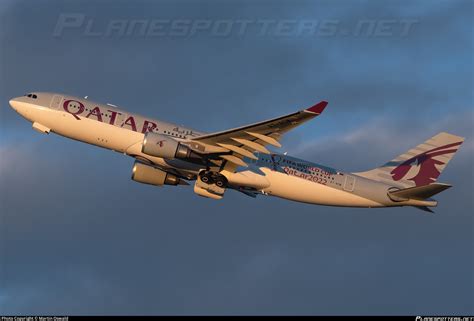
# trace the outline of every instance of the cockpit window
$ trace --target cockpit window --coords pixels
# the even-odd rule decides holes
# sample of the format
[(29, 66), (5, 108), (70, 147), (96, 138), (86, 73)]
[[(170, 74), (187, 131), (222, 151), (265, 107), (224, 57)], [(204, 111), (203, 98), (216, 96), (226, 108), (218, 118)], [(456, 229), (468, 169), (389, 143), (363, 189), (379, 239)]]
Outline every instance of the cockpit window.
[(33, 94), (29, 93), (31, 94), (24, 95), (30, 98), (37, 99), (37, 95), (35, 94)]

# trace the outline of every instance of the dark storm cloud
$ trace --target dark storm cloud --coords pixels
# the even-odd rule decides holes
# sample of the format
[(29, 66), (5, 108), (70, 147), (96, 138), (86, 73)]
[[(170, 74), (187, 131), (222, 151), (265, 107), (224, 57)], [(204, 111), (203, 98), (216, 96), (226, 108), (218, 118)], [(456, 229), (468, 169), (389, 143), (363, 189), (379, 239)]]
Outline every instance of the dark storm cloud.
[[(474, 151), (472, 139), (473, 133), (472, 122), (474, 118), (472, 111), (467, 111), (458, 115), (447, 116), (430, 124), (420, 124), (413, 120), (409, 121), (398, 119), (394, 120), (388, 117), (380, 117), (350, 130), (345, 130), (336, 135), (319, 137), (308, 139), (288, 151), (292, 154), (307, 159), (324, 163), (331, 163), (335, 166), (341, 166), (352, 171), (362, 171), (383, 164), (442, 131), (451, 133), (465, 138), (462, 155), (469, 155)], [(351, 160), (349, 169), (347, 161), (348, 156)]]
[[(336, 2), (301, 2), (298, 6), (284, 2), (118, 2), (12, 2), (1, 5), (0, 98), (2, 102), (0, 154), (1, 248), (0, 312), (29, 314), (212, 313), (314, 313), (467, 314), (473, 312), (472, 209), (473, 140), (472, 125), (472, 2)], [(51, 135), (45, 137), (31, 131), (30, 125), (6, 106), (9, 98), (33, 90), (48, 90), (90, 96), (94, 100), (119, 104), (130, 110), (206, 130), (216, 130), (268, 118), (326, 99), (331, 102), (323, 115), (285, 138), (284, 148), (298, 156), (352, 170), (364, 170), (384, 162), (442, 130), (452, 132), (468, 139), (440, 178), (456, 187), (438, 196), (440, 204), (433, 216), (414, 209), (345, 209), (305, 205), (272, 198), (253, 199), (230, 191), (222, 202), (198, 198), (190, 188), (155, 188), (130, 181), (131, 158)], [(243, 37), (215, 38), (205, 34), (187, 39), (163, 38), (94, 39), (73, 31), (58, 39), (52, 36), (59, 13), (81, 12), (99, 22), (123, 18), (180, 18), (339, 19), (347, 26), (362, 18), (413, 17), (421, 21), (407, 37), (372, 38), (332, 37)]]
[[(39, 86), (33, 79), (29, 81), (17, 75), (42, 73), (41, 89), (57, 88), (59, 82), (63, 91), (117, 103), (138, 111), (151, 113), (161, 116), (164, 111), (171, 120), (191, 122), (196, 126), (201, 126), (205, 115), (221, 128), (235, 125), (228, 120), (252, 121), (257, 117), (267, 117), (269, 106), (275, 115), (308, 105), (319, 99), (327, 99), (334, 105), (333, 112), (396, 109), (417, 114), (421, 106), (439, 108), (441, 103), (450, 108), (462, 108), (447, 99), (465, 96), (473, 77), (467, 68), (463, 68), (460, 62), (469, 59), (470, 52), (459, 48), (466, 48), (470, 40), (469, 33), (459, 21), (468, 20), (469, 11), (463, 2), (440, 6), (443, 10), (433, 10), (432, 17), (417, 11), (413, 14), (394, 11), (392, 7), (373, 4), (369, 7), (342, 2), (332, 7), (326, 3), (305, 5), (298, 9), (282, 2), (271, 6), (243, 4), (207, 5), (205, 11), (198, 5), (187, 5), (179, 8), (168, 3), (151, 3), (147, 14), (142, 8), (115, 2), (109, 6), (77, 5), (51, 7), (45, 4), (37, 6), (32, 12), (28, 2), (15, 5), (2, 23), (11, 25), (20, 18), (31, 23), (17, 27), (22, 36), (17, 38), (10, 28), (3, 28), (5, 41), (9, 43), (4, 54), (6, 72), (10, 77), (4, 80), (6, 90), (20, 83), (23, 88)], [(85, 37), (74, 30), (58, 39), (51, 36), (59, 15), (68, 12), (81, 12), (98, 23), (121, 18), (173, 18), (180, 15), (192, 19), (215, 17), (220, 18), (246, 17), (254, 18), (338, 19), (344, 24), (355, 25), (358, 20), (367, 17), (407, 17), (421, 20), (406, 37), (373, 38), (369, 37), (259, 37), (251, 33), (245, 38), (230, 37), (222, 39), (206, 35), (190, 38), (126, 38), (122, 39)], [(49, 72), (44, 72), (43, 64), (58, 66)], [(196, 105), (205, 112), (200, 116), (193, 112)], [(39, 57), (33, 60), (29, 56), (33, 49)], [(440, 41), (452, 50), (440, 50)], [(447, 76), (454, 74), (459, 81), (453, 82)], [(101, 86), (89, 86), (90, 81), (100, 82)], [(19, 60), (22, 64), (11, 64), (12, 59)], [(117, 87), (131, 88), (121, 92)], [(441, 65), (432, 69), (433, 64)]]

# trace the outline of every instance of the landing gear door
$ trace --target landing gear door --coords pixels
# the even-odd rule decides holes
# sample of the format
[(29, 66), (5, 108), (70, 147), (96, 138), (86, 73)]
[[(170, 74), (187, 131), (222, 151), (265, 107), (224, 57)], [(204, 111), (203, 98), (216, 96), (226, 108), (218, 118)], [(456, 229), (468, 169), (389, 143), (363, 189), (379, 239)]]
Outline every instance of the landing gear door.
[(61, 106), (60, 106), (63, 100), (63, 96), (59, 95), (54, 95), (52, 99), (50, 104), (50, 108), (55, 110), (59, 110)]

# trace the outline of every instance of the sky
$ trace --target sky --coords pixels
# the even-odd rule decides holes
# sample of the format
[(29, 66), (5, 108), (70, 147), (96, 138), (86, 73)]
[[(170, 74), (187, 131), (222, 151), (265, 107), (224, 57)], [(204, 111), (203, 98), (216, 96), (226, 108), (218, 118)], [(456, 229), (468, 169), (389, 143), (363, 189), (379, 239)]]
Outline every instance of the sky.
[[(0, 9), (0, 314), (177, 314), (184, 315), (207, 314), (363, 314), (458, 315), (474, 314), (473, 127), (473, 1), (345, 1), (263, 1), (212, 0), (192, 1), (110, 1), (3, 0)], [(94, 101), (119, 105), (126, 110), (210, 132), (252, 123), (308, 107), (321, 100), (330, 102), (323, 115), (285, 135), (280, 152), (349, 171), (361, 171), (376, 167), (443, 130), (467, 139), (438, 180), (455, 186), (437, 196), (439, 203), (434, 216), (413, 208), (371, 209), (340, 208), (303, 204), (270, 197), (251, 198), (230, 190), (220, 202), (196, 196), (190, 187), (153, 187), (130, 180), (133, 158), (54, 135), (42, 135), (32, 130), (30, 124), (8, 106), (8, 99), (33, 91), (50, 91), (90, 97)], [(107, 31), (109, 27), (138, 21), (158, 21), (159, 28), (143, 34)], [(174, 20), (189, 26), (181, 35), (170, 26)], [(252, 21), (243, 33), (236, 29), (240, 20)], [(315, 29), (298, 29), (309, 21), (318, 23)], [(407, 33), (400, 29), (406, 21), (414, 22)], [(234, 28), (222, 35), (216, 25)], [(272, 23), (262, 32), (263, 21)]]

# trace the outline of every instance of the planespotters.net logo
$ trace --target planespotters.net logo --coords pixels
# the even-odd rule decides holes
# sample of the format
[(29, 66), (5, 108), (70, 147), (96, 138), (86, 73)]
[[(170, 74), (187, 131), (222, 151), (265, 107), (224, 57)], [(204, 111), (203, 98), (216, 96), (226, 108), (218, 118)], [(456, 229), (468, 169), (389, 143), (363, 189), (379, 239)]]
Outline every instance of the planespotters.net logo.
[(453, 317), (448, 317), (442, 316), (444, 317), (428, 316), (423, 317), (421, 316), (417, 316), (416, 319), (416, 321), (474, 321), (474, 317), (461, 316)]
[(256, 17), (232, 19), (221, 18), (203, 19), (159, 17), (151, 18), (146, 16), (130, 19), (121, 17), (116, 19), (109, 19), (97, 18), (80, 13), (60, 13), (53, 31), (53, 37), (60, 37), (73, 35), (78, 36), (96, 38), (151, 38), (160, 37), (189, 38), (199, 36), (207, 36), (220, 38), (253, 36), (262, 37), (347, 37), (359, 38), (408, 37), (419, 25), (421, 19), (408, 17), (389, 18), (385, 17), (375, 18), (367, 18), (363, 15), (358, 19), (340, 19), (336, 18), (302, 19), (290, 16), (280, 19), (271, 19), (267, 17), (256, 18)]

